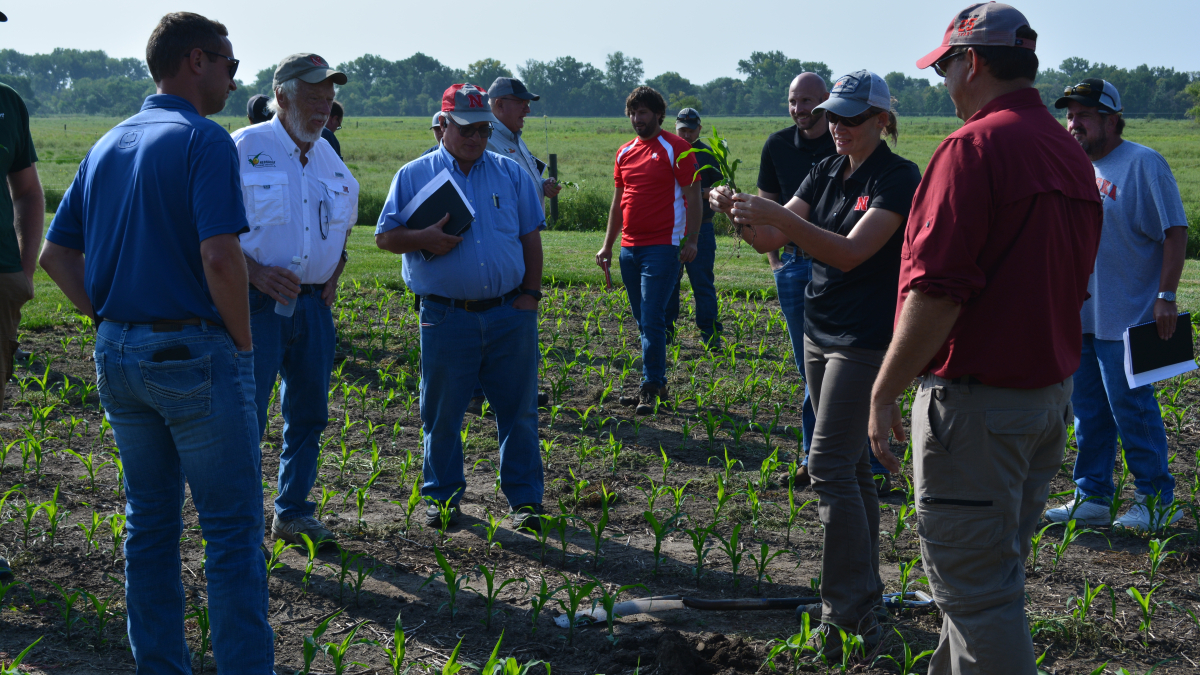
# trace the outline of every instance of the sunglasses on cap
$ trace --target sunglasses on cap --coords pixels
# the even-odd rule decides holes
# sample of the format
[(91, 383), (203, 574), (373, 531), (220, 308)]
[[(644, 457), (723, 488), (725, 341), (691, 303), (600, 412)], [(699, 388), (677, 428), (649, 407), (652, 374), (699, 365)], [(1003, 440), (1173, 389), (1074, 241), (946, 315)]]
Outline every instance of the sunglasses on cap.
[(213, 56), (217, 56), (226, 59), (229, 63), (228, 68), (228, 72), (230, 79), (234, 78), (240, 64), (240, 60), (212, 51), (204, 49), (200, 49), (206, 54)]
[(1064, 92), (1064, 96), (1080, 95), (1090, 97), (1099, 97), (1103, 90), (1102, 89), (1098, 89), (1087, 83), (1081, 83), (1076, 85), (1065, 88)]
[(966, 53), (966, 50), (961, 50), (952, 53), (935, 62), (933, 68), (936, 74), (940, 77), (945, 78), (947, 74), (942, 65)]
[(487, 126), (479, 127), (471, 125), (460, 125), (447, 115), (444, 119), (457, 128), (459, 134), (464, 138), (471, 138), (478, 134), (481, 139), (489, 139), (494, 131), (489, 122)]
[(852, 117), (848, 117), (840, 116), (825, 110), (825, 116), (831, 126), (840, 124), (844, 127), (858, 127), (879, 114), (878, 110), (869, 109), (861, 113)]

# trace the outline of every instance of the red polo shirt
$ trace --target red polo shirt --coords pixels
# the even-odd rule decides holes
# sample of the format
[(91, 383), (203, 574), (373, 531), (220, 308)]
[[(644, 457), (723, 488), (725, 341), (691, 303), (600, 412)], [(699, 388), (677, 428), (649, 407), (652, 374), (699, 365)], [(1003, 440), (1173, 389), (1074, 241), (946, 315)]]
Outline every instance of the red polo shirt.
[(624, 188), (621, 203), (623, 222), (621, 246), (678, 245), (684, 233), (686, 218), (686, 204), (681, 188), (693, 184), (698, 166), (694, 154), (679, 162), (678, 157), (693, 146), (678, 136), (662, 130), (657, 136), (649, 140), (637, 138), (622, 146), (617, 152), (614, 170), (614, 181), (617, 188)]
[(947, 379), (971, 375), (988, 385), (1027, 389), (1040, 388), (1064, 380), (1079, 368), (1082, 336), (1080, 313), (1098, 248), (1102, 221), (1102, 206), (1095, 187), (1094, 170), (1082, 148), (1044, 106), (1036, 89), (1027, 88), (995, 98), (938, 146), (918, 187), (907, 223), (899, 283), (898, 317), (910, 288), (935, 297), (948, 297), (963, 306), (949, 337), (925, 370)]

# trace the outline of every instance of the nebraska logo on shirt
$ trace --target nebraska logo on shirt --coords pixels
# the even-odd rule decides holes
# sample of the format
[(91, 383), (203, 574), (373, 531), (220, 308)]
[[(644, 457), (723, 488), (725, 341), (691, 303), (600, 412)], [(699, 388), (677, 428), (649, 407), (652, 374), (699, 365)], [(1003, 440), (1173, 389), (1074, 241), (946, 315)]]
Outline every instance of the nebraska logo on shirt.
[(1109, 198), (1115, 201), (1117, 197), (1117, 186), (1109, 180), (1097, 177), (1096, 180), (1097, 186), (1101, 195)]
[(869, 196), (858, 196), (853, 211), (864, 211), (868, 210), (869, 202)]

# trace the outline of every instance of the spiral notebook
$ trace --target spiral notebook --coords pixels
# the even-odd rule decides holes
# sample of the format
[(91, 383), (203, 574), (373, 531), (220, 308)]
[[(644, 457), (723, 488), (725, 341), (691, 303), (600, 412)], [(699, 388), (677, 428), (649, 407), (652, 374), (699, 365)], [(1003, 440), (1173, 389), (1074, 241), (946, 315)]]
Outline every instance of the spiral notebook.
[(1134, 388), (1173, 377), (1198, 368), (1193, 351), (1193, 334), (1190, 313), (1179, 314), (1174, 335), (1168, 340), (1162, 340), (1158, 334), (1156, 322), (1148, 322), (1128, 327), (1122, 335), (1125, 349), (1124, 364), (1128, 387)]

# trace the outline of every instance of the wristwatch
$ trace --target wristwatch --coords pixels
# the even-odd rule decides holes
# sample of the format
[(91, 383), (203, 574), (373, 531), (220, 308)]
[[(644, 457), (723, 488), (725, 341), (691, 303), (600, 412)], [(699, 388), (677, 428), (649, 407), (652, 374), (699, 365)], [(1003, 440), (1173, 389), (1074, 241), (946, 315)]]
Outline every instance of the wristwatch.
[(1157, 298), (1172, 303), (1176, 302), (1176, 294), (1173, 292), (1168, 292), (1164, 291), (1158, 293)]
[(520, 291), (523, 294), (531, 296), (540, 301), (543, 297), (543, 293), (539, 290), (534, 290), (521, 288)]
[(348, 262), (349, 258), (348, 251), (344, 249), (341, 253), (341, 260), (344, 262)]

